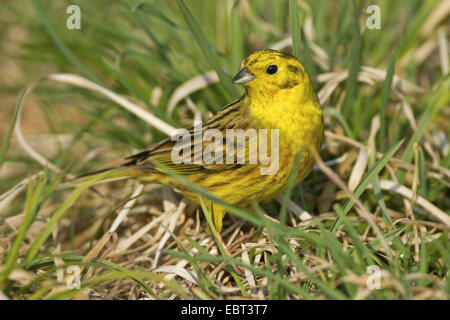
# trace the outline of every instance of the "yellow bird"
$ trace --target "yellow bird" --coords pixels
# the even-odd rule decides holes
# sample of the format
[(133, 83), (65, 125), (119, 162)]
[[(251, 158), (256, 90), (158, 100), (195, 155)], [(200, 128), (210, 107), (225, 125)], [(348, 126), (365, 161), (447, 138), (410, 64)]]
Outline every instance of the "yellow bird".
[[(200, 127), (187, 129), (182, 141), (169, 138), (149, 149), (127, 158), (128, 162), (117, 168), (107, 169), (77, 177), (75, 182), (80, 183), (108, 170), (105, 179), (134, 178), (169, 185), (194, 203), (199, 204), (198, 195), (177, 180), (167, 175), (154, 165), (155, 160), (178, 174), (182, 174), (198, 186), (207, 190), (216, 196), (232, 204), (244, 207), (253, 202), (266, 201), (284, 192), (297, 154), (303, 149), (302, 157), (298, 167), (295, 184), (300, 183), (310, 172), (314, 163), (311, 147), (319, 152), (323, 139), (324, 126), (321, 106), (304, 66), (293, 56), (279, 51), (266, 49), (255, 52), (243, 61), (240, 70), (232, 81), (245, 87), (245, 94), (224, 107)], [(239, 143), (228, 148), (230, 140), (223, 144), (218, 138), (210, 139), (204, 137), (220, 134), (225, 138), (231, 129), (241, 129), (245, 134), (244, 156), (239, 157), (238, 147)], [(222, 222), (225, 212), (224, 208), (205, 199), (208, 208), (212, 208), (214, 225), (219, 233), (222, 228)], [(261, 149), (256, 152), (251, 143), (261, 147), (260, 142), (266, 142), (265, 153), (268, 157), (264, 163), (250, 160), (255, 154), (261, 156)], [(214, 151), (205, 156), (205, 150), (213, 144)], [(267, 163), (267, 159), (271, 159), (277, 163)], [(263, 172), (271, 166), (272, 172)], [(200, 139), (195, 135), (204, 135)], [(177, 152), (181, 147), (183, 152)], [(219, 151), (224, 151), (222, 156)]]

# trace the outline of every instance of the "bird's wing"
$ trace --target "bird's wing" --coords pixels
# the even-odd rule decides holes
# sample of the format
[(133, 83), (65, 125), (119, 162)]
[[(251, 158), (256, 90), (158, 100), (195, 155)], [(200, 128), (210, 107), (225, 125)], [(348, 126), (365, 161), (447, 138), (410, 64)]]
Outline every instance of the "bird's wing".
[[(244, 95), (221, 109), (219, 112), (200, 127), (197, 128), (193, 127), (186, 130), (182, 140), (173, 141), (169, 138), (164, 140), (152, 148), (143, 151), (127, 158), (128, 162), (123, 166), (132, 166), (149, 171), (158, 171), (154, 164), (156, 162), (165, 166), (176, 173), (185, 174), (205, 173), (217, 171), (221, 171), (233, 169), (242, 165), (238, 163), (236, 152), (228, 152), (229, 158), (227, 162), (227, 150), (226, 129), (240, 129), (245, 130), (251, 127), (250, 121), (246, 115), (245, 108), (242, 108), (245, 102)], [(205, 141), (205, 133), (208, 132), (214, 134), (219, 133), (222, 135), (217, 138), (215, 136)], [(244, 147), (246, 156), (248, 159), (248, 137)], [(173, 161), (173, 154), (179, 157), (179, 162)], [(215, 161), (214, 156), (220, 157), (222, 153), (221, 161)], [(214, 152), (206, 152), (209, 145)], [(202, 137), (198, 137), (198, 132), (202, 132)], [(174, 147), (177, 151), (174, 153)]]

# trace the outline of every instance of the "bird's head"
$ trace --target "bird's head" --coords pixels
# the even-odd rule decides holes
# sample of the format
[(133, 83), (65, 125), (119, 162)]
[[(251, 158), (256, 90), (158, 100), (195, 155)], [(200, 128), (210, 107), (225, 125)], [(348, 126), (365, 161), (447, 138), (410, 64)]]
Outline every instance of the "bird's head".
[(244, 85), (248, 94), (256, 94), (260, 96), (275, 95), (281, 92), (286, 93), (294, 89), (296, 94), (302, 95), (302, 92), (309, 94), (312, 89), (311, 82), (305, 68), (298, 59), (291, 55), (280, 51), (268, 49), (264, 49), (253, 53), (244, 60), (241, 64), (241, 69), (232, 80), (235, 83)]

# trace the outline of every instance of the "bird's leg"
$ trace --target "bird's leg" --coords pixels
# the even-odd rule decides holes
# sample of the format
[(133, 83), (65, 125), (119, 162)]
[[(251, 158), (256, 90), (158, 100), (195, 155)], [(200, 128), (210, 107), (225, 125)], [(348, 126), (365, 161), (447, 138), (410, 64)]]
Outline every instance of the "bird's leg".
[[(214, 203), (209, 200), (206, 200), (206, 211), (204, 210), (207, 216), (207, 218), (214, 225), (215, 232), (210, 229), (214, 236), (220, 252), (230, 258), (233, 258), (227, 246), (220, 233), (222, 230), (222, 222), (224, 215), (225, 217), (226, 212), (225, 208), (221, 207), (221, 206)], [(244, 276), (244, 272), (243, 269), (233, 263), (230, 264), (239, 276)]]
[[(226, 256), (227, 256), (230, 258), (232, 258), (231, 254), (227, 246), (220, 233), (218, 232), (217, 231), (217, 235), (222, 247), (223, 247)], [(240, 267), (233, 263), (231, 263), (232, 266), (235, 270), (238, 275), (242, 277), (245, 277), (245, 273), (243, 269), (243, 268)]]
[[(222, 222), (226, 212), (225, 208), (213, 203), (211, 209), (212, 207), (212, 212), (214, 224), (215, 227), (217, 232), (217, 239), (220, 243), (226, 256), (232, 258), (232, 256), (227, 246), (220, 233), (222, 230)], [(240, 267), (234, 264), (234, 263), (230, 263), (235, 270), (239, 276), (245, 276), (244, 270)], [(218, 244), (220, 247), (219, 243)]]

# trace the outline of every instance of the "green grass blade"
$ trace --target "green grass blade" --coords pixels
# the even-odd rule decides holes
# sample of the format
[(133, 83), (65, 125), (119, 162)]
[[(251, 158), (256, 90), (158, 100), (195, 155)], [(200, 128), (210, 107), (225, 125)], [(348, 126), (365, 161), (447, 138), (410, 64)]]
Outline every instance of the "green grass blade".
[(378, 175), (375, 175), (375, 176), (372, 182), (373, 189), (377, 202), (381, 208), (381, 212), (383, 216), (385, 224), (389, 226), (390, 225), (392, 224), (392, 220), (389, 215), (388, 213), (386, 204), (383, 198), (383, 195), (379, 184), (379, 180)]
[[(429, 258), (427, 250), (427, 242), (425, 238), (423, 233), (421, 233), (420, 249), (420, 253), (419, 254), (420, 258), (419, 269), (422, 274), (427, 275), (428, 273), (428, 260)], [(427, 281), (426, 279), (421, 279), (420, 282), (421, 285), (424, 286), (426, 285)]]
[[(87, 267), (106, 268), (107, 270), (118, 271), (128, 271), (123, 267), (114, 263), (106, 260), (102, 260), (90, 262), (83, 262), (84, 256), (80, 256), (69, 253), (60, 253), (62, 254), (51, 255), (44, 258), (37, 258), (29, 265), (27, 269), (31, 271), (35, 271), (39, 269), (42, 271), (37, 277), (42, 279), (50, 276), (59, 268), (65, 268), (71, 265), (75, 265)], [(142, 287), (148, 294), (158, 300), (158, 297), (143, 280), (137, 277), (131, 277), (134, 281)], [(61, 258), (65, 263), (58, 266), (59, 267), (54, 266), (54, 258), (56, 257)], [(30, 299), (33, 297), (37, 298), (33, 295), (27, 298)], [(143, 270), (145, 272), (147, 271)]]
[[(384, 235), (386, 242), (392, 241), (396, 238), (400, 236), (407, 228), (409, 226), (402, 226), (404, 227), (394, 228), (390, 230), (386, 233)], [(379, 239), (375, 239), (375, 240), (370, 241), (367, 245), (371, 250), (376, 251), (383, 247), (382, 246)]]
[(387, 124), (386, 113), (386, 109), (389, 97), (390, 90), (392, 85), (392, 81), (395, 69), (395, 57), (393, 54), (388, 66), (387, 75), (383, 85), (381, 100), (380, 117), (379, 141), (379, 149), (383, 153), (386, 149), (387, 138), (386, 133)]
[(84, 191), (93, 185), (97, 182), (103, 180), (101, 179), (109, 173), (107, 171), (106, 173), (95, 178), (91, 180), (87, 183), (83, 185), (78, 187), (68, 198), (56, 212), (52, 215), (47, 224), (43, 229), (33, 244), (30, 248), (26, 256), (25, 261), (29, 262), (33, 259), (45, 241), (51, 233), (56, 224), (81, 195)]
[[(387, 163), (391, 157), (393, 157), (396, 152), (404, 141), (402, 140), (388, 150), (363, 177), (354, 192), (354, 194), (358, 199), (366, 188), (373, 180), (373, 179), (384, 167)], [(352, 199), (348, 199), (343, 208), (343, 214), (346, 215), (354, 205), (354, 201)], [(341, 224), (342, 220), (338, 217), (333, 225), (330, 230), (330, 232), (335, 233)]]
[(104, 65), (117, 79), (126, 89), (147, 105), (148, 108), (157, 116), (161, 119), (170, 124), (174, 126), (174, 122), (170, 119), (167, 116), (161, 109), (154, 106), (151, 103), (139, 89), (135, 87), (132, 83), (117, 71), (106, 61), (104, 59)]
[(229, 44), (229, 50), (231, 50), (231, 64), (232, 68), (240, 68), (240, 63), (244, 57), (245, 53), (245, 41), (244, 34), (242, 31), (243, 25), (241, 20), (239, 16), (240, 1), (235, 1), (230, 11), (229, 22), (230, 35), (228, 40)]
[(412, 18), (407, 20), (407, 24), (404, 28), (405, 34), (401, 37), (396, 49), (397, 55), (400, 58), (410, 50), (420, 39), (418, 35), (420, 28), (422, 28), (426, 20), (434, 8), (440, 2), (436, 1), (424, 1), (422, 6), (417, 6), (417, 10), (414, 10), (415, 14), (410, 17)]
[[(286, 289), (310, 299), (314, 297), (303, 292), (301, 288), (296, 286), (287, 280), (280, 277), (277, 273), (273, 273), (268, 270), (255, 267), (249, 264), (244, 263), (242, 260), (225, 256), (221, 256), (205, 255), (201, 254), (196, 257), (200, 261), (214, 263), (218, 264), (224, 262), (232, 263), (242, 267), (248, 269), (256, 275), (269, 278), (270, 279), (278, 282), (283, 285)], [(186, 254), (178, 251), (170, 250), (164, 250), (164, 252), (178, 258), (186, 259)]]
[(327, 108), (323, 110), (323, 114), (326, 115), (330, 115), (337, 119), (343, 128), (347, 136), (353, 139), (354, 139), (355, 136), (352, 130), (345, 119), (342, 115), (342, 114), (338, 112), (335, 108)]
[(5, 281), (13, 269), (19, 255), (19, 251), (25, 238), (26, 233), (31, 223), (33, 214), (33, 208), (32, 204), (33, 200), (35, 194), (33, 190), (33, 185), (30, 179), (27, 186), (27, 191), (23, 221), (17, 232), (17, 235), (10, 250), (9, 251), (2, 269), (3, 269), (0, 273), (0, 285)]
[(424, 153), (422, 148), (419, 148), (418, 153), (418, 169), (420, 193), (423, 197), (428, 198), (427, 176), (426, 161)]
[(188, 26), (192, 33), (203, 54), (210, 67), (214, 69), (217, 73), (221, 83), (224, 88), (228, 94), (230, 99), (237, 98), (238, 96), (238, 91), (232, 84), (230, 77), (225, 74), (225, 73), (219, 65), (208, 42), (205, 37), (198, 24), (191, 12), (182, 0), (177, 0), (178, 5)]
[[(318, 277), (314, 276), (303, 263), (298, 256), (288, 245), (283, 242), (278, 242), (278, 244), (283, 251), (296, 265), (299, 269), (307, 275), (309, 279), (331, 299), (346, 299), (347, 297), (341, 292), (324, 281)], [(304, 293), (304, 292), (300, 287), (299, 289)]]
[(353, 239), (355, 247), (355, 251), (358, 262), (357, 266), (365, 266), (363, 259), (364, 257), (367, 261), (367, 265), (373, 265), (377, 260), (378, 264), (380, 260), (372, 253), (370, 251), (364, 244), (361, 240), (359, 235), (355, 228), (352, 225), (348, 217), (343, 213), (342, 209), (338, 204), (334, 204), (333, 208), (338, 215), (343, 220), (344, 227), (351, 238)]
[(297, 4), (297, 0), (289, 0), (289, 13), (291, 34), (293, 42), (293, 51), (294, 55), (298, 58), (300, 58), (301, 50), (301, 28), (299, 14), (299, 9)]
[[(184, 251), (189, 258), (187, 259), (192, 265), (197, 274), (197, 280), (199, 287), (205, 289), (205, 286), (209, 290), (211, 290), (218, 294), (219, 294), (219, 290), (205, 272), (199, 265), (196, 259), (190, 252), (188, 249), (176, 235), (165, 226), (163, 226), (165, 230), (169, 233), (176, 242)], [(192, 246), (196, 248), (202, 254), (209, 254), (199, 243), (187, 236), (186, 238)]]
[[(215, 228), (212, 218), (214, 213), (207, 208), (201, 196), (198, 196), (199, 201), (201, 205), (204, 215), (207, 221), (209, 227), (214, 237), (220, 251), (223, 256), (227, 256), (227, 253), (223, 243), (220, 236)], [(242, 284), (233, 266), (231, 265), (232, 269), (231, 273), (236, 283), (240, 289), (242, 294), (244, 297), (248, 297), (249, 295)]]
[(287, 220), (287, 214), (288, 204), (293, 190), (296, 176), (297, 176), (299, 164), (303, 154), (304, 149), (304, 145), (296, 156), (291, 172), (288, 178), (287, 184), (287, 188), (283, 198), (282, 204), (280, 212), (280, 223), (281, 225), (285, 225)]
[(19, 114), (23, 104), (23, 101), (27, 88), (23, 88), (19, 94), (13, 114), (8, 127), (8, 130), (3, 140), (2, 146), (0, 150), (0, 171), (5, 161), (7, 152), (8, 151), (12, 136), (18, 117)]
[(349, 75), (347, 79), (345, 88), (346, 92), (342, 108), (342, 113), (346, 119), (350, 119), (352, 109), (351, 107), (355, 100), (356, 95), (358, 87), (358, 75), (360, 68), (361, 63), (362, 41), (362, 37), (360, 33), (359, 24), (359, 20), (358, 9), (357, 5), (354, 0), (352, 1), (354, 16), (351, 54), (350, 59), (350, 66)]
[(341, 7), (339, 15), (337, 22), (336, 32), (333, 33), (333, 36), (328, 53), (329, 51), (330, 65), (332, 69), (336, 61), (336, 54), (337, 50), (336, 49), (338, 45), (342, 44), (345, 36), (344, 28), (346, 24), (345, 23), (349, 10), (348, 9), (348, 1), (344, 0), (341, 0), (340, 5), (341, 3)]
[(406, 147), (402, 157), (402, 160), (409, 162), (412, 160), (414, 149), (414, 143), (419, 141), (422, 137), (429, 122), (432, 116), (440, 104), (442, 98), (446, 96), (448, 97), (448, 94), (450, 90), (450, 78), (447, 78), (439, 87), (438, 91), (433, 95), (428, 104), (418, 123), (417, 128), (414, 132)]
[(45, 30), (57, 48), (66, 59), (74, 66), (86, 77), (95, 82), (100, 83), (96, 76), (82, 63), (78, 59), (70, 50), (64, 43), (58, 35), (52, 25), (51, 25), (43, 7), (40, 0), (32, 0), (32, 3), (41, 22)]
[(172, 280), (165, 280), (164, 275), (160, 275), (156, 273), (147, 271), (138, 271), (123, 270), (119, 271), (113, 271), (100, 275), (89, 278), (84, 281), (82, 281), (80, 289), (75, 289), (69, 290), (59, 293), (54, 294), (47, 297), (48, 300), (59, 300), (68, 299), (85, 288), (104, 282), (109, 281), (128, 278), (132, 278), (152, 280), (162, 283), (184, 298), (187, 298), (187, 295), (183, 289), (179, 284)]
[(139, 10), (157, 18), (164, 22), (170, 26), (175, 28), (184, 32), (190, 33), (190, 31), (184, 27), (174, 22), (158, 9), (158, 7), (150, 3), (143, 2), (137, 4), (132, 7), (131, 11), (134, 12), (138, 10)]
[[(379, 179), (378, 174), (376, 174), (373, 179), (372, 184), (373, 188), (373, 192), (378, 203), (381, 209), (381, 212), (383, 216), (385, 224), (388, 226), (392, 224), (392, 220), (389, 215), (388, 212), (386, 204), (384, 200), (382, 192), (379, 183)], [(372, 152), (369, 157), (369, 161), (370, 167), (374, 165), (375, 160), (375, 156)], [(376, 152), (376, 150), (373, 151)]]

